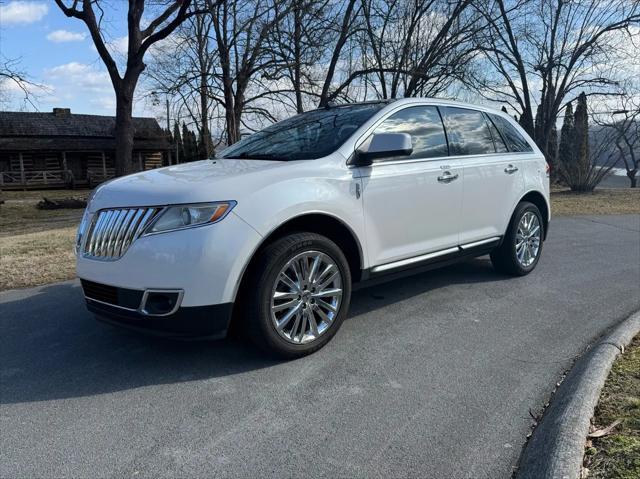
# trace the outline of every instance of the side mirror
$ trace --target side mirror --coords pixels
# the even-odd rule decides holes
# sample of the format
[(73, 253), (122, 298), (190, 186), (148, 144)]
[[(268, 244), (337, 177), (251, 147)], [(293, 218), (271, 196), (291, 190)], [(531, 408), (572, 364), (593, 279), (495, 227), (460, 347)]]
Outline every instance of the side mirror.
[(373, 160), (380, 158), (395, 156), (409, 156), (412, 152), (412, 139), (410, 134), (404, 133), (381, 133), (374, 134), (366, 150), (357, 150), (353, 159), (352, 164), (359, 166), (367, 166), (372, 164)]

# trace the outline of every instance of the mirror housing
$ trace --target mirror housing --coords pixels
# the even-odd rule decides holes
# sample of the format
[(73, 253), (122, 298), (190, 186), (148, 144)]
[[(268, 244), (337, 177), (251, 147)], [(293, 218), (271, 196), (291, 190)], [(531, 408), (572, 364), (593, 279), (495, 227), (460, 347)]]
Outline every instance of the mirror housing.
[(372, 164), (375, 159), (393, 156), (409, 156), (413, 151), (411, 134), (405, 133), (378, 133), (373, 136), (366, 151), (362, 150), (356, 150), (354, 158), (351, 163), (357, 166), (368, 166)]

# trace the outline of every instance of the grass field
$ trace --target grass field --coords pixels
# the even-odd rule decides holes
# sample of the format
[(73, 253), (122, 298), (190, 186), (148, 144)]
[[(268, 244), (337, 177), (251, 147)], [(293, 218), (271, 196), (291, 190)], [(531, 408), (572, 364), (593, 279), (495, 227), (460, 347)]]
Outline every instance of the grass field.
[[(39, 210), (34, 206), (44, 196), (50, 199), (58, 199), (70, 197), (86, 198), (90, 190), (46, 190), (48, 191), (3, 192), (2, 197), (6, 202), (0, 206), (0, 290), (11, 289), (44, 284), (73, 278), (75, 274), (73, 251), (75, 231), (83, 213), (81, 209), (65, 210)], [(609, 214), (640, 213), (640, 189), (600, 189), (593, 193), (577, 195), (567, 190), (554, 189), (552, 193), (552, 216), (588, 214)]]

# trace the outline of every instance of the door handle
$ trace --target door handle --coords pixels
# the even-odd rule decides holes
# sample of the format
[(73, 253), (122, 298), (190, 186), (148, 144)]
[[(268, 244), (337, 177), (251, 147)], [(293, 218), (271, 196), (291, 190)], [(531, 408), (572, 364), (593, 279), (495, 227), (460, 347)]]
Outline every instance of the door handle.
[(442, 175), (437, 177), (438, 182), (445, 183), (449, 183), (457, 179), (459, 176), (457, 173), (453, 174), (449, 171), (444, 171)]
[(508, 174), (512, 174), (518, 171), (518, 168), (511, 164), (509, 164), (504, 170), (504, 172)]

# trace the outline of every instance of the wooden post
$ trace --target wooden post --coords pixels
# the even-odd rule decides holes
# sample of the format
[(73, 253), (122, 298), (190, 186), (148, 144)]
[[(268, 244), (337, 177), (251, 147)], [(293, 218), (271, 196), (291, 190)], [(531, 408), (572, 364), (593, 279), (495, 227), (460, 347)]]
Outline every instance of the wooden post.
[(67, 168), (67, 164), (66, 153), (64, 150), (62, 153), (62, 168), (66, 173)]
[(24, 167), (23, 156), (22, 152), (19, 152), (18, 157), (19, 155), (20, 172), (21, 178), (21, 182), (24, 186), (26, 183)]
[(144, 170), (143, 165), (142, 153), (140, 150), (138, 153), (139, 169), (139, 171), (143, 171)]
[(102, 163), (103, 177), (105, 180), (107, 176), (106, 163), (106, 156), (104, 150), (101, 152), (102, 156)]

